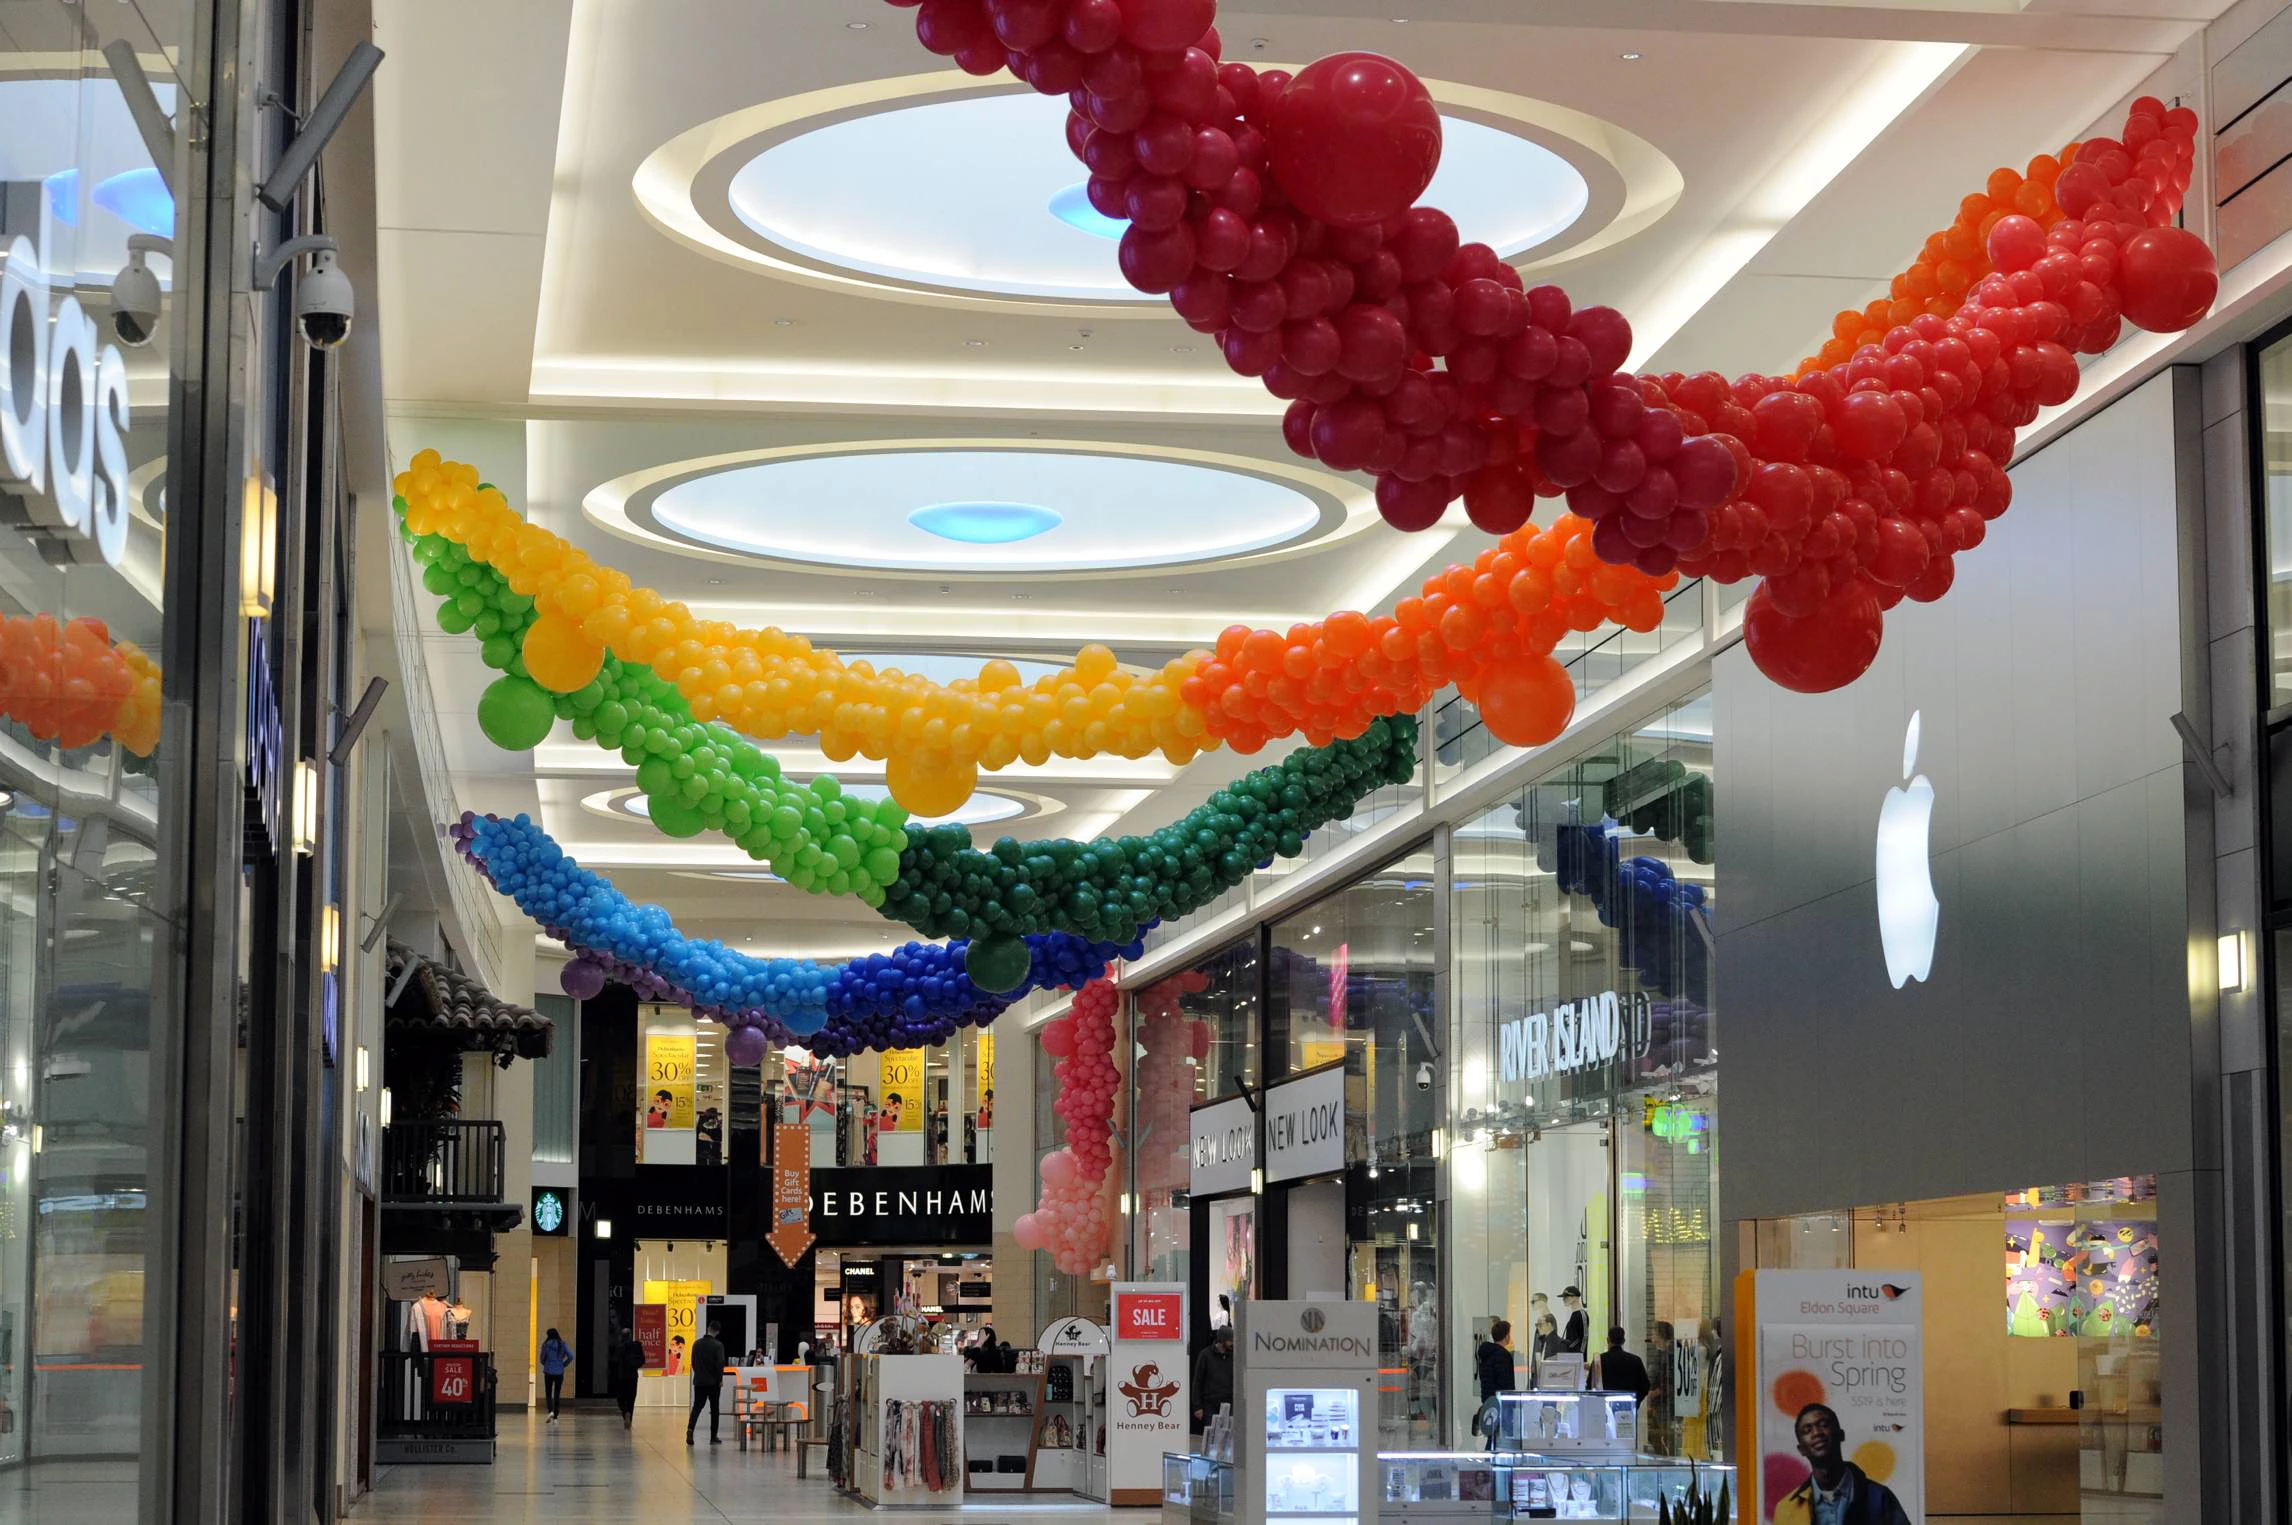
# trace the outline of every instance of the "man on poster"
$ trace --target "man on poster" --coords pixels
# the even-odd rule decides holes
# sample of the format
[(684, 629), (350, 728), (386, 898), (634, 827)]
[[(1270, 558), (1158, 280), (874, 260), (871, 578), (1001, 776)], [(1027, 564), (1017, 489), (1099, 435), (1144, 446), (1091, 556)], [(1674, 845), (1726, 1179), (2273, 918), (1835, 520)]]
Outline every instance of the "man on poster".
[(1817, 1402), (1799, 1410), (1794, 1425), (1798, 1452), (1813, 1471), (1809, 1480), (1776, 1503), (1774, 1525), (1911, 1525), (1910, 1519), (1891, 1490), (1871, 1478), (1843, 1455), (1844, 1429), (1835, 1411)]

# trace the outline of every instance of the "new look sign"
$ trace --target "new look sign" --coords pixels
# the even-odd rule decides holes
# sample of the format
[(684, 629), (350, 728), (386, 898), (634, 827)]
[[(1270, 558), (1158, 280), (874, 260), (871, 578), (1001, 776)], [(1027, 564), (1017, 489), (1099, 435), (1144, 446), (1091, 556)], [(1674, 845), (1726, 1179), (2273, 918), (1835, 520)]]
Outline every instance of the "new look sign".
[(1248, 1189), (1257, 1163), (1257, 1120), (1247, 1101), (1237, 1096), (1193, 1108), (1190, 1121), (1191, 1146), (1189, 1191), (1195, 1196), (1204, 1196)]
[(1315, 1070), (1286, 1083), (1269, 1087), (1266, 1092), (1264, 1178), (1268, 1183), (1343, 1171), (1346, 1164), (1346, 1073), (1341, 1063)]

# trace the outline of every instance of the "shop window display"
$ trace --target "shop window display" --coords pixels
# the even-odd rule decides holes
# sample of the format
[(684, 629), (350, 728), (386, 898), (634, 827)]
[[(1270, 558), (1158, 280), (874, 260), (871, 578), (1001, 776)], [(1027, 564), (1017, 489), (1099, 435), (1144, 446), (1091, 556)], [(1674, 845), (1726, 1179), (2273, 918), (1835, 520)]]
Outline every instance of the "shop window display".
[[(1428, 845), (1412, 850), (1269, 930), (1266, 975), (1270, 1080), (1342, 1061), (1347, 1071), (1346, 1129), (1342, 1287), (1321, 1288), (1292, 1248), (1288, 1277), (1291, 1296), (1327, 1289), (1379, 1305), (1380, 1366), (1407, 1378), (1384, 1385), (1377, 1420), (1381, 1445), (1415, 1447), (1438, 1441), (1443, 1420), (1438, 1301), (1439, 1218), (1434, 1211), (1435, 1132), (1443, 1121), (1435, 1031), (1435, 861)], [(1290, 1243), (1298, 1244), (1300, 1216), (1316, 1210), (1322, 1198), (1312, 1186), (1290, 1189)]]
[[(0, 483), (14, 509), (0, 529), (0, 643), (12, 696), (0, 732), (0, 1467), (61, 1455), (105, 1458), (74, 1499), (91, 1517), (133, 1514), (146, 1435), (142, 1393), (164, 1384), (163, 1330), (146, 1324), (146, 1278), (163, 1220), (151, 1146), (164, 1124), (154, 1087), (177, 1020), (154, 978), (173, 953), (176, 864), (163, 861), (162, 774), (176, 761), (158, 727), (158, 665), (167, 650), (163, 605), (169, 376), (181, 348), (166, 309), (149, 345), (123, 343), (112, 321), (110, 283), (130, 261), (129, 240), (172, 236), (175, 211), (101, 50), (124, 39), (144, 61), (164, 112), (174, 113), (181, 86), (172, 66), (187, 48), (190, 6), (166, 3), (91, 11), (57, 0), (27, 0), (0, 30), (0, 264), (5, 274), (0, 334), (14, 361), (0, 376)], [(26, 703), (32, 685), (54, 682), (86, 695), (76, 702)], [(176, 284), (173, 261), (153, 255), (163, 287)], [(148, 685), (148, 714), (134, 699)]]
[(1134, 1263), (1143, 1278), (1185, 1282), (1190, 1270), (1188, 1113), (1194, 1105), (1226, 1096), (1258, 1081), (1257, 1036), (1261, 999), (1259, 937), (1254, 933), (1133, 994), (1132, 1013), (1139, 1056), (1133, 1072), (1133, 1115), (1139, 1120), (1135, 1166)]
[(1621, 1325), (1656, 1382), (1643, 1421), (1644, 1448), (1660, 1455), (1722, 1455), (1717, 1356), (1724, 1327), (1716, 1243), (1719, 1127), (1710, 920), (1716, 851), (1708, 695), (1674, 705), (1458, 829), (1451, 835), (1454, 1014), (1451, 1175), (1453, 1410), (1468, 1415), (1479, 1406), (1470, 1353), (1499, 1319), (1508, 1321), (1521, 1386), (1555, 1358), (1596, 1356), (1611, 1325)]

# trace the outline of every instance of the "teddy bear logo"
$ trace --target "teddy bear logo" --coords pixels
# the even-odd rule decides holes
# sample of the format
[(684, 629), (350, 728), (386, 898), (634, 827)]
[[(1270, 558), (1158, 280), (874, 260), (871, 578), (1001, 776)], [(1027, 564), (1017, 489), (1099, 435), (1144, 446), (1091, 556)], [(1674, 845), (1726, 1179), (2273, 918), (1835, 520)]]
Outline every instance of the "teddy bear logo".
[(1128, 1410), (1131, 1417), (1168, 1417), (1170, 1403), (1180, 1389), (1175, 1382), (1164, 1380), (1157, 1364), (1149, 1362), (1135, 1367), (1129, 1379), (1117, 1384), (1117, 1389), (1128, 1402)]

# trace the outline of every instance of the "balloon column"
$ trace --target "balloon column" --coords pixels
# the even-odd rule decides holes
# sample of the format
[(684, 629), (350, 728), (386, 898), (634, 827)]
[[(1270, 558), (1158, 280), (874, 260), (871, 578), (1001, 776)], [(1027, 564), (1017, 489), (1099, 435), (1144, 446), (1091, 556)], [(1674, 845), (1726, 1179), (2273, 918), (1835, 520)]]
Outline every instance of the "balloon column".
[(1137, 1099), (1135, 1173), (1140, 1190), (1185, 1186), (1190, 1176), (1189, 1113), (1197, 1092), (1195, 1064), (1208, 1055), (1212, 1035), (1210, 1023), (1185, 1013), (1182, 1000), (1209, 988), (1210, 976), (1198, 970), (1185, 970), (1140, 989), (1134, 997), (1139, 1055), (1135, 1091)]
[(149, 755), (159, 741), (161, 669), (132, 642), (113, 642), (105, 622), (88, 616), (61, 622), (51, 614), (0, 616), (0, 717), (21, 724), (37, 739), (69, 748), (89, 746), (109, 735), (135, 756)]
[(990, 1022), (1018, 993), (1097, 979), (1113, 958), (1140, 956), (1137, 945), (1095, 944), (1058, 932), (1017, 941), (1025, 966), (1006, 991), (985, 992), (964, 972), (969, 946), (915, 944), (834, 966), (749, 956), (713, 940), (687, 939), (658, 905), (633, 905), (604, 878), (579, 866), (533, 822), (467, 814), (452, 829), (458, 849), (498, 890), (577, 953), (576, 968), (595, 971), (571, 977), (566, 988), (594, 995), (607, 977), (629, 984), (643, 998), (673, 1000), (732, 1027), (726, 1049), (736, 1063), (755, 1063), (768, 1046), (799, 1038), (810, 1052), (823, 1056), (942, 1042), (959, 1027)]
[(1376, 477), (1378, 507), (1397, 529), (1428, 528), (1459, 495), (1474, 523), (1495, 534), (1519, 528), (1540, 496), (1566, 496), (1609, 565), (1735, 580), (1758, 576), (1746, 640), (1761, 669), (1784, 686), (1815, 691), (1851, 682), (1874, 658), (1887, 606), (1946, 593), (1955, 563), (2006, 505), (2014, 430), (2077, 390), (2077, 355), (2109, 348), (2125, 320), (2157, 332), (2189, 327), (2211, 307), (2218, 270), (2202, 240), (2172, 225), (2191, 179), (2195, 113), (2141, 98), (2122, 132), (1995, 172), (1877, 303), (1838, 316), (1832, 340), (1793, 377), (1621, 376), (1633, 340), (1625, 318), (1604, 306), (1577, 309), (1557, 286), (1535, 287), (1437, 209), (1415, 205), (1440, 158), (1440, 122), (1420, 81), (1392, 59), (1352, 52), (1324, 58), (1291, 75), (1222, 59), (1213, 0), (890, 0), (914, 9), (921, 44), (977, 75), (1008, 69), (1041, 93), (1068, 97), (1067, 145), (1086, 168), (1092, 205), (1127, 224), (1119, 252), (1124, 277), (1217, 341), (1229, 366), (1289, 402), (1282, 432), (1296, 453)]
[(1111, 981), (1096, 978), (1077, 990), (1070, 1010), (1044, 1026), (1039, 1035), (1043, 1050), (1055, 1058), (1058, 1094), (1053, 1108), (1065, 1124), (1066, 1145), (1046, 1155), (1040, 1165), (1042, 1192), (1036, 1209), (1018, 1218), (1011, 1232), (1022, 1248), (1047, 1251), (1058, 1268), (1073, 1276), (1087, 1275), (1102, 1262), (1110, 1247), (1115, 1219), (1111, 1197), (1116, 1179), (1114, 1121), (1121, 1076), (1113, 1058), (1119, 997)]
[(1553, 867), (1559, 891), (1591, 899), (1600, 923), (1618, 933), (1618, 960), (1645, 990), (1679, 995), (1701, 1006), (1709, 1001), (1711, 936), (1706, 892), (1701, 885), (1679, 880), (1666, 862), (1650, 856), (1621, 857), (1620, 840), (1611, 822), (1559, 826)]

